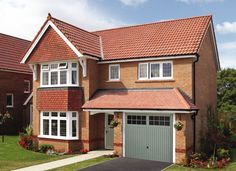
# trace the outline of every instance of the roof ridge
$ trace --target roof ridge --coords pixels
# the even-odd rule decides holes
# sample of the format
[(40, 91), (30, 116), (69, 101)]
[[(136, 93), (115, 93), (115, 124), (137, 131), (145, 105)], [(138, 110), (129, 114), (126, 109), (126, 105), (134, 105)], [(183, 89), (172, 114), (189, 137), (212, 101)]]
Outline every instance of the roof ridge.
[[(100, 36), (92, 32), (90, 32), (84, 29), (78, 27), (74, 25), (59, 19), (52, 17), (48, 20), (51, 20), (53, 23), (53, 20), (57, 20), (58, 21), (71, 26), (75, 28), (88, 33), (94, 35), (94, 36), (98, 37)], [(54, 24), (55, 24), (55, 23), (54, 22)]]
[(25, 39), (18, 37), (7, 34), (3, 33), (0, 33), (2, 35), (7, 36), (12, 38), (19, 39), (24, 41), (31, 42), (30, 40)]
[(123, 29), (135, 27), (145, 26), (150, 25), (162, 23), (173, 22), (184, 20), (196, 19), (197, 18), (208, 17), (212, 18), (212, 15), (203, 15), (199, 16), (196, 16), (184, 18), (174, 19), (161, 21), (157, 21), (148, 23), (140, 24), (132, 25), (120, 27), (108, 29), (99, 30), (91, 32), (92, 33), (96, 33), (106, 31), (116, 30), (119, 29)]

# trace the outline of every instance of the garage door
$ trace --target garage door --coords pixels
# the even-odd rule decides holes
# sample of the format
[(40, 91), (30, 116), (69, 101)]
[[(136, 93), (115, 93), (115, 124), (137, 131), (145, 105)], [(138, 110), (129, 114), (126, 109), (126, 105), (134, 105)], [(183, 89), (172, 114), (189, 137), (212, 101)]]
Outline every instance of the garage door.
[(125, 132), (125, 155), (126, 157), (143, 159), (159, 161), (168, 162), (173, 162), (173, 119), (172, 115), (162, 114), (164, 115), (148, 114), (142, 114), (126, 113)]

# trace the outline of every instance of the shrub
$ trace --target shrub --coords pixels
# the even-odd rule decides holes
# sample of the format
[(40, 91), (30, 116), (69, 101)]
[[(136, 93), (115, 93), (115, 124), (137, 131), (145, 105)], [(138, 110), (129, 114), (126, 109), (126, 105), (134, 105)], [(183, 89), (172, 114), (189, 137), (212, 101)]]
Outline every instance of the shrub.
[(49, 144), (42, 144), (44, 145), (40, 145), (39, 151), (43, 153), (47, 153), (48, 150), (53, 150), (54, 148), (54, 146)]
[(221, 159), (226, 158), (226, 159), (230, 157), (230, 153), (229, 150), (223, 148), (219, 148), (218, 150), (217, 148), (217, 155), (218, 159)]
[(28, 150), (33, 150), (33, 151), (37, 150), (36, 148), (36, 144), (35, 146), (32, 135), (32, 128), (30, 125), (28, 126), (24, 129), (24, 132), (20, 132), (19, 135), (19, 144), (24, 148)]
[(80, 149), (80, 153), (83, 154), (87, 154), (88, 152), (88, 150), (86, 149)]

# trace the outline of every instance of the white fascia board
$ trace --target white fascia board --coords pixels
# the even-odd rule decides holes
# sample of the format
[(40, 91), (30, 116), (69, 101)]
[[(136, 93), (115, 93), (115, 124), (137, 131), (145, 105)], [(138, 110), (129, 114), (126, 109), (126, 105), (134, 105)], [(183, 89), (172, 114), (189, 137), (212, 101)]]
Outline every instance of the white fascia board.
[(175, 56), (159, 57), (146, 58), (130, 59), (115, 60), (107, 61), (101, 61), (97, 63), (100, 64), (115, 63), (133, 62), (144, 61), (155, 61), (160, 60), (158, 61), (167, 60), (175, 59), (190, 58), (197, 58), (197, 56), (195, 55), (177, 55), (179, 56)]
[(196, 112), (193, 110), (188, 111), (182, 110), (128, 110), (112, 109), (114, 110), (104, 109), (105, 110), (101, 109), (83, 109), (83, 111), (87, 111), (91, 112), (91, 115), (93, 115), (97, 113), (104, 113), (108, 112), (110, 113), (119, 112), (123, 112), (127, 113), (131, 112), (132, 114), (132, 112), (139, 113), (163, 113), (161, 114), (168, 113), (166, 114), (173, 113), (191, 113), (189, 114)]
[(74, 52), (75, 52), (78, 57), (83, 57), (83, 53), (82, 55), (76, 48), (65, 36), (53, 23), (52, 21), (48, 21), (40, 33), (37, 37), (34, 42), (26, 53), (21, 62), (21, 63), (25, 63), (28, 58), (40, 40), (46, 31), (49, 26), (51, 26), (56, 32), (65, 42), (72, 50)]

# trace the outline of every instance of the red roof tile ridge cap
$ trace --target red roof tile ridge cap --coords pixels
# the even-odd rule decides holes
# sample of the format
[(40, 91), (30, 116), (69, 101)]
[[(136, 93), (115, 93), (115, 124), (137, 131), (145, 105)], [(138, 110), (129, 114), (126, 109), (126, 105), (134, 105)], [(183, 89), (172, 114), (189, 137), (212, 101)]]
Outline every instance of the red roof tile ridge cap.
[(175, 88), (173, 89), (178, 97), (189, 110), (191, 108), (189, 104), (187, 102), (183, 96), (179, 91), (177, 88)]
[[(88, 33), (93, 35), (97, 37), (98, 37), (100, 36), (92, 32), (90, 32), (84, 29), (78, 27), (74, 25), (61, 20), (53, 17), (52, 16), (50, 20), (53, 21), (53, 20), (61, 22), (64, 24), (68, 25), (80, 30)], [(54, 22), (54, 24), (55, 24), (55, 23)]]
[(17, 39), (28, 42), (29, 43), (32, 41), (25, 39), (18, 37), (10, 35), (4, 33), (0, 33), (0, 35), (6, 36)]
[(194, 16), (185, 18), (173, 19), (160, 21), (156, 21), (149, 23), (139, 24), (126, 26), (114, 28), (108, 29), (99, 30), (91, 32), (92, 33), (96, 34), (97, 33), (106, 31), (110, 31), (115, 30), (128, 28), (137, 27), (156, 24), (162, 23), (173, 22), (184, 20), (189, 20), (199, 18), (204, 18), (204, 17), (208, 18), (212, 18), (212, 15), (210, 14), (208, 15)]

